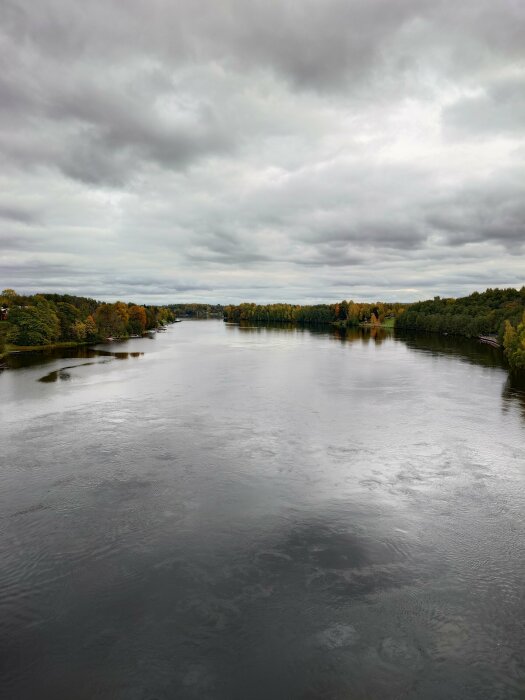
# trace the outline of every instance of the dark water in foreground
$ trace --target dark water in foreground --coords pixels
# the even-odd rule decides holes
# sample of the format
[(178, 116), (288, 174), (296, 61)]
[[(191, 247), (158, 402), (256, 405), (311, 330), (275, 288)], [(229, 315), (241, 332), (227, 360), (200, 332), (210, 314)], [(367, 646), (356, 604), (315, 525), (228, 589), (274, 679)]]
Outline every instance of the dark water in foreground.
[(8, 699), (305, 699), (383, 700), (387, 698), (485, 700), (525, 697), (525, 392), (508, 380), (495, 351), (477, 344), (436, 337), (399, 339), (353, 334), (346, 340), (321, 333), (228, 326), (219, 321), (182, 322), (156, 338), (49, 356), (11, 359), (21, 368), (0, 374), (0, 697)]

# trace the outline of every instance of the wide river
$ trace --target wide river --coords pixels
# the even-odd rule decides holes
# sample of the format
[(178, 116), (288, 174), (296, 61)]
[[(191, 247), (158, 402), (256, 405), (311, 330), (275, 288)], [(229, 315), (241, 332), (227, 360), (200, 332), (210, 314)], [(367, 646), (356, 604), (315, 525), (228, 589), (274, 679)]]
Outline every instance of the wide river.
[(525, 697), (525, 391), (508, 379), (495, 350), (472, 342), (430, 336), (408, 338), (352, 332), (346, 338), (309, 330), (241, 327), (210, 321), (185, 321), (154, 337), (50, 355), (17, 356), (0, 378), (0, 698), (7, 700), (162, 700), (166, 699), (271, 700), (494, 700)]

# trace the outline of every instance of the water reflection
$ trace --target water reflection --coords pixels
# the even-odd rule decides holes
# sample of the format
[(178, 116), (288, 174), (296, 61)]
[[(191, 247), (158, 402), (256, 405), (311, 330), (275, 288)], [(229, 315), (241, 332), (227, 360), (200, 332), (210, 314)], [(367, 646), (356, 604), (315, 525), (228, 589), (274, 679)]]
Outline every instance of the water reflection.
[[(89, 362), (85, 363), (81, 363), (76, 365), (69, 365), (53, 371), (41, 377), (38, 381), (45, 383), (50, 383), (55, 382), (58, 380), (67, 381), (71, 379), (71, 374), (66, 370), (97, 364), (101, 364), (94, 362)], [(100, 363), (108, 362), (110, 360), (104, 360)]]
[[(91, 359), (99, 357), (110, 357), (116, 359), (121, 359), (136, 358), (141, 356), (145, 353), (141, 351), (118, 351), (107, 349), (103, 346), (76, 346), (78, 347), (48, 349), (36, 352), (16, 352), (8, 355), (4, 360), (7, 369), (18, 369), (51, 363), (57, 360), (68, 359)], [(97, 364), (95, 363), (85, 363), (88, 364)]]
[(503, 387), (502, 394), (502, 403), (503, 411), (507, 412), (512, 405), (516, 404), (519, 406), (522, 417), (525, 421), (525, 377), (510, 374)]
[(344, 343), (360, 342), (366, 344), (371, 341), (380, 346), (386, 339), (393, 339), (393, 331), (389, 329), (381, 327), (371, 327), (366, 327), (338, 328), (332, 331), (332, 335)]
[(281, 322), (283, 323), (276, 322), (266, 323), (268, 322), (242, 321), (239, 323), (225, 323), (225, 327), (231, 332), (236, 332), (241, 331), (247, 333), (278, 333), (282, 331), (297, 333), (303, 330), (301, 327), (291, 323)]
[(245, 321), (238, 323), (226, 323), (225, 325), (229, 332), (241, 332), (245, 334), (273, 334), (285, 332), (296, 334), (306, 334), (316, 336), (330, 336), (347, 343), (358, 342), (367, 343), (373, 340), (379, 345), (385, 340), (393, 337), (392, 330), (381, 327), (353, 327), (349, 328), (331, 327), (324, 324), (303, 326), (285, 322), (275, 322), (271, 323), (261, 322), (250, 322)]
[(97, 355), (102, 356), (111, 357), (120, 360), (124, 360), (130, 358), (137, 358), (145, 354), (142, 352), (114, 352), (100, 349), (96, 349), (95, 351)]
[(421, 333), (401, 332), (395, 331), (395, 338), (406, 344), (411, 349), (433, 355), (444, 355), (453, 356), (460, 360), (488, 367), (505, 367), (504, 357), (501, 350), (473, 339), (434, 333)]
[(69, 365), (56, 369), (37, 380), (44, 383), (52, 383), (59, 380), (63, 381), (67, 381), (71, 380), (72, 376), (69, 370), (96, 364), (105, 364), (113, 359), (120, 360), (125, 360), (129, 358), (137, 358), (143, 355), (143, 352), (116, 352), (95, 348), (90, 348), (93, 357), (99, 356), (109, 358), (98, 362), (91, 362), (81, 363), (74, 365)]

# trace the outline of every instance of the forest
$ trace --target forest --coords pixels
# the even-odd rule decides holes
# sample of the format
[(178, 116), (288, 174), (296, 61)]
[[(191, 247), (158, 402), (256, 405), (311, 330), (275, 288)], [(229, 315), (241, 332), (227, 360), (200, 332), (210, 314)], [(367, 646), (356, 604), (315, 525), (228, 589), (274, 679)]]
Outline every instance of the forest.
[(2, 313), (0, 323), (0, 355), (11, 345), (17, 347), (29, 347), (50, 345), (62, 343), (93, 343), (110, 337), (121, 338), (139, 334), (175, 320), (175, 314), (172, 309), (162, 306), (139, 305), (118, 301), (114, 303), (103, 303), (90, 298), (68, 295), (50, 294), (20, 295), (11, 289), (6, 289), (0, 295), (0, 306)]
[(505, 320), (516, 326), (520, 320), (525, 309), (525, 287), (519, 290), (513, 288), (505, 289), (488, 289), (483, 293), (476, 292), (466, 297), (454, 299), (436, 297), (432, 300), (413, 303), (397, 318), (396, 329), (411, 329), (460, 335), (471, 337), (493, 334), (503, 338)]

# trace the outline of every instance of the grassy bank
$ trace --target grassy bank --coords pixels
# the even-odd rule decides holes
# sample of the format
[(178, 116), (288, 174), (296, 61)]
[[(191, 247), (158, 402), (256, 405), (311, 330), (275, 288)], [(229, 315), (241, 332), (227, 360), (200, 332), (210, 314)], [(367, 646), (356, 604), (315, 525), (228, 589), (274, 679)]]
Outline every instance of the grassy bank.
[(394, 329), (395, 325), (395, 318), (391, 317), (392, 318), (387, 318), (381, 323), (370, 323), (364, 322), (356, 324), (350, 324), (345, 320), (335, 321), (329, 324), (338, 328), (355, 328), (359, 327), (364, 328), (373, 328)]
[(381, 323), (360, 323), (359, 326), (369, 328), (379, 328), (394, 329), (395, 325), (395, 318), (387, 318)]

